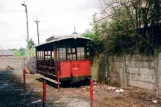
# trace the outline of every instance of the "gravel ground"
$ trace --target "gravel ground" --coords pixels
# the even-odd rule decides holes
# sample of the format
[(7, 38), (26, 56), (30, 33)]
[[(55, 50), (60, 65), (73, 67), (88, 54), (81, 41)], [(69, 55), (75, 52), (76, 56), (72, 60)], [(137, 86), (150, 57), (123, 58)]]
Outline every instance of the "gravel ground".
[[(124, 91), (122, 92), (116, 92), (122, 88), (119, 87), (113, 87), (116, 89), (111, 89), (110, 90), (111, 86), (102, 84), (98, 84), (94, 86), (94, 107), (161, 107), (161, 99), (158, 97), (156, 100), (158, 101), (157, 103), (153, 103), (153, 100), (155, 100), (155, 97), (153, 93), (150, 91), (137, 88), (131, 87), (127, 89), (121, 89)], [(71, 85), (61, 86), (61, 90), (57, 90), (57, 87), (51, 83), (49, 82), (47, 82), (47, 97), (48, 103), (52, 104), (53, 107), (89, 107), (90, 103), (89, 98), (89, 91), (90, 89), (88, 85), (86, 86), (82, 86), (78, 87), (77, 85)], [(35, 75), (28, 74), (27, 76), (28, 80), (29, 83), (32, 88), (42, 89), (42, 82), (37, 80), (38, 77)]]
[[(27, 92), (24, 96), (23, 92), (22, 71), (0, 71), (0, 107), (42, 107), (42, 82), (37, 75), (33, 74), (28, 74), (26, 75), (27, 79)], [(100, 84), (98, 84), (94, 86), (94, 107), (161, 107), (161, 97), (155, 98), (154, 94), (151, 92), (147, 90), (140, 89), (131, 87), (132, 88), (125, 89), (124, 88), (122, 92), (116, 92), (121, 89), (119, 88), (121, 87), (114, 87), (114, 90), (111, 86)], [(89, 107), (90, 103), (89, 98), (89, 86), (80, 86), (80, 87), (73, 85), (68, 86), (67, 84), (64, 86), (59, 90), (57, 90), (57, 88), (55, 84), (48, 82), (47, 83), (47, 107)], [(154, 99), (157, 100), (157, 104), (153, 102)]]
[(20, 74), (20, 71), (0, 71), (0, 107), (32, 107), (42, 105), (41, 102), (37, 103), (33, 103), (33, 101), (35, 101), (39, 99), (39, 96), (35, 94), (34, 94), (30, 91), (24, 95), (23, 89), (23, 85), (21, 79), (16, 77), (16, 75)]

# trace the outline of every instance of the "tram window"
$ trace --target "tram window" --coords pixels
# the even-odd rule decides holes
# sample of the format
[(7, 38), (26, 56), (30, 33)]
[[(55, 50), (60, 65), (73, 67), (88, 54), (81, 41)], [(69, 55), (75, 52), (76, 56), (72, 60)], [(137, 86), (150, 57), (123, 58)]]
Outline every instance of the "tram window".
[(39, 58), (41, 61), (41, 51), (39, 51)]
[(77, 59), (85, 59), (85, 51), (84, 47), (78, 47), (77, 50)]
[(45, 60), (49, 60), (50, 58), (50, 51), (45, 51)]
[(44, 60), (44, 51), (41, 51), (41, 59)]
[(68, 55), (70, 52), (71, 54), (71, 48), (67, 48)]
[(40, 51), (38, 51), (38, 55), (37, 53), (39, 60), (40, 58)]
[(37, 59), (39, 59), (39, 51), (37, 51)]
[(52, 59), (54, 59), (54, 51), (52, 51)]
[(67, 48), (67, 53), (68, 51), (67, 56), (67, 60), (76, 60), (76, 52), (75, 48)]
[(44, 51), (42, 51), (42, 58), (44, 58)]
[(41, 50), (40, 52), (39, 50), (38, 55), (39, 61), (41, 58)]
[(76, 53), (75, 50), (75, 48), (72, 48), (72, 52), (73, 54)]
[(40, 58), (42, 61), (43, 57), (43, 51), (40, 51)]
[(59, 51), (58, 57), (59, 55), (59, 60), (66, 60), (66, 48), (59, 48), (58, 52)]
[(68, 54), (67, 59), (70, 60), (76, 60), (76, 54)]
[(76, 53), (75, 48), (67, 48), (68, 52), (67, 50), (68, 54), (75, 54)]
[(50, 60), (51, 56), (49, 55), (51, 55), (49, 50), (47, 56), (48, 60)]

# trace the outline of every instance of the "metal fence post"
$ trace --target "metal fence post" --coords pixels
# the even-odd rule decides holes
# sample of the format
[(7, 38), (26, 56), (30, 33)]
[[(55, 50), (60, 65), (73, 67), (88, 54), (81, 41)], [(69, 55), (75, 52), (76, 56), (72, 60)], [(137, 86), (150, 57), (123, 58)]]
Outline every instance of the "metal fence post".
[(93, 79), (90, 79), (90, 107), (93, 107)]
[(46, 107), (46, 81), (44, 81), (43, 84), (43, 107)]
[(23, 72), (23, 76), (24, 88), (24, 94), (26, 94), (26, 70), (24, 68)]

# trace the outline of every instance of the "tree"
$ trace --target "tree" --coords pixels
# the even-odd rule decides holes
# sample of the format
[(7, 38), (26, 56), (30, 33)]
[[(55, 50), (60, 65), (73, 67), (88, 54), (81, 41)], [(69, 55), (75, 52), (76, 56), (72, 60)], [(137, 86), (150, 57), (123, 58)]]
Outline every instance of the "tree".
[(29, 41), (29, 49), (33, 48), (33, 47), (35, 44), (33, 40), (32, 41), (32, 37)]
[(106, 51), (111, 51), (115, 53), (127, 53), (125, 52), (132, 53), (139, 53), (137, 52), (144, 53), (154, 53), (154, 48), (158, 47), (161, 43), (160, 38), (161, 40), (161, 36), (156, 33), (156, 29), (160, 30), (160, 22), (159, 24), (160, 18), (160, 5), (158, 1), (159, 0), (148, 0), (144, 1), (140, 0), (119, 0), (121, 1), (115, 0), (100, 0), (101, 2), (101, 8), (102, 18), (98, 20), (94, 20), (93, 23), (93, 28), (96, 35), (104, 42), (105, 50)]
[(24, 56), (25, 55), (25, 51), (26, 49), (21, 47), (19, 50), (20, 54), (20, 56)]
[(90, 30), (88, 30), (82, 35), (85, 37), (87, 37), (91, 39), (93, 41), (88, 42), (88, 48), (90, 49), (90, 53), (93, 54), (98, 54), (103, 52), (104, 50), (104, 46), (102, 41), (100, 37), (98, 36), (100, 36), (98, 28), (99, 30), (99, 27), (100, 29), (99, 24), (97, 21), (96, 14), (97, 16), (96, 12), (93, 16), (93, 22), (90, 24), (94, 27), (93, 28), (90, 32)]

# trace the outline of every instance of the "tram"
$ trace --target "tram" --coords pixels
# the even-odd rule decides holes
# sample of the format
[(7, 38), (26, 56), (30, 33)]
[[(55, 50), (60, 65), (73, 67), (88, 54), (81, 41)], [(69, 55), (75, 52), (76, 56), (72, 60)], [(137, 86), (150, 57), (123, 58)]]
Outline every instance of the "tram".
[(36, 63), (37, 73), (39, 73), (45, 76), (46, 77), (57, 80), (58, 76), (58, 72), (60, 72), (60, 80), (61, 82), (66, 81), (75, 81), (75, 82), (83, 80), (89, 79), (91, 74), (90, 71), (90, 62), (88, 58), (89, 53), (89, 49), (87, 47), (87, 43), (92, 40), (90, 39), (85, 37), (77, 36), (68, 36), (64, 37), (56, 38), (43, 44), (41, 44), (35, 47), (36, 51)]

